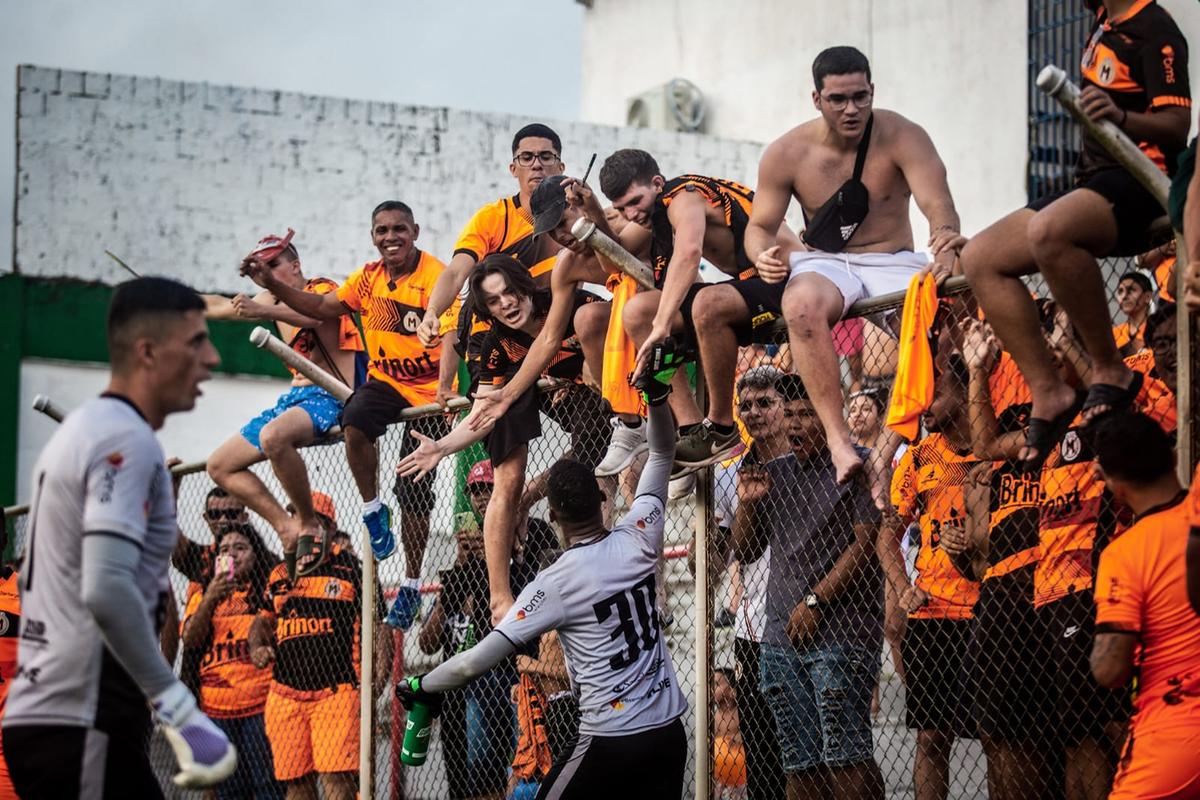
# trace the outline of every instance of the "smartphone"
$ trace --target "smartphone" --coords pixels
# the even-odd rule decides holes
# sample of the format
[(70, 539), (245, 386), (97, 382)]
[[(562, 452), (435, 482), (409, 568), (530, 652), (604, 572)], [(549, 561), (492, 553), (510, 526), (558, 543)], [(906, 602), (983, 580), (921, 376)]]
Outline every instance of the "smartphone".
[(234, 566), (232, 557), (227, 555), (217, 555), (215, 562), (215, 573), (223, 575), (229, 580), (233, 579)]

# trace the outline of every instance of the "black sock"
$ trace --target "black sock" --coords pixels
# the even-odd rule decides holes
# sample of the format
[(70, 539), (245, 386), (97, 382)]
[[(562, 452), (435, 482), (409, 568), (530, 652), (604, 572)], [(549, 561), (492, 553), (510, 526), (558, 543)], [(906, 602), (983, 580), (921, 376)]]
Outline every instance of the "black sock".
[(635, 429), (639, 428), (643, 424), (643, 420), (639, 417), (635, 423), (630, 423), (622, 419), (618, 418), (618, 420), (621, 424), (630, 429)]
[(699, 427), (701, 423), (694, 423), (679, 426), (679, 433), (680, 437), (686, 436), (691, 432)]
[(721, 435), (728, 435), (732, 433), (734, 429), (734, 425), (726, 425), (715, 423), (710, 421), (710, 426), (712, 430)]

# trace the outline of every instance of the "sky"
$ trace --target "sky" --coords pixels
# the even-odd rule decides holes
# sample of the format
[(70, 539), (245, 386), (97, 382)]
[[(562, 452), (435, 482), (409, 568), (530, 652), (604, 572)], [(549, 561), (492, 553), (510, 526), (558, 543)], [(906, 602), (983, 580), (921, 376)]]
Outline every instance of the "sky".
[(573, 0), (350, 0), (343, 2), (304, 0), (211, 0), (189, 4), (155, 0), (108, 0), (102, 3), (59, 0), (0, 0), (0, 115), (7, 119), (0, 131), (0, 273), (11, 270), (15, 137), (15, 77), (18, 64), (149, 76), (412, 104), (542, 116), (551, 119), (577, 120), (580, 106), (580, 46), (583, 7)]

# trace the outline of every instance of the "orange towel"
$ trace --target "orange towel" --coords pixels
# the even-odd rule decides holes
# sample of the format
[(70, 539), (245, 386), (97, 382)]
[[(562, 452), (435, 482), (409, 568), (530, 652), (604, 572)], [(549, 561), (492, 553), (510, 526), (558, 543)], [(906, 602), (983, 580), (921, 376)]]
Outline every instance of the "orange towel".
[(614, 413), (646, 415), (640, 393), (628, 383), (636, 363), (636, 348), (624, 329), (622, 321), (622, 313), (625, 303), (637, 292), (637, 284), (633, 278), (623, 273), (615, 273), (607, 280), (607, 287), (612, 293), (610, 320), (605, 340), (601, 381), (602, 395), (610, 404)]
[(914, 275), (906, 293), (900, 331), (898, 364), (886, 422), (887, 426), (912, 442), (918, 435), (920, 418), (932, 403), (935, 383), (930, 337), (938, 306), (936, 281), (930, 272), (923, 277)]
[(517, 698), (519, 738), (512, 764), (513, 775), (518, 778), (540, 781), (548, 775), (552, 765), (552, 756), (549, 745), (545, 716), (545, 701), (539, 688), (528, 675), (522, 674), (517, 687)]

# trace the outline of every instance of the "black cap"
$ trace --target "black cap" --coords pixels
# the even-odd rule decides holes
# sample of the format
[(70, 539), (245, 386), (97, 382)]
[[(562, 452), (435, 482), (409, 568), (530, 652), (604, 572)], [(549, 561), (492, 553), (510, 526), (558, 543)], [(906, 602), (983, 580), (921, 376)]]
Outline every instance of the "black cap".
[(558, 226), (561, 221), (567, 206), (566, 194), (561, 185), (566, 178), (561, 175), (554, 175), (544, 179), (534, 191), (530, 198), (530, 210), (534, 217), (534, 236), (548, 232)]
[(1150, 277), (1143, 272), (1136, 270), (1131, 270), (1120, 276), (1118, 283), (1125, 280), (1132, 280), (1140, 284), (1146, 292), (1153, 292), (1153, 286)]

